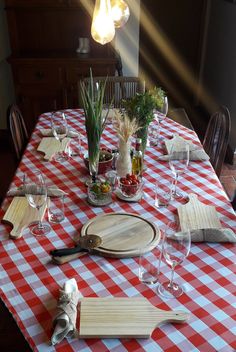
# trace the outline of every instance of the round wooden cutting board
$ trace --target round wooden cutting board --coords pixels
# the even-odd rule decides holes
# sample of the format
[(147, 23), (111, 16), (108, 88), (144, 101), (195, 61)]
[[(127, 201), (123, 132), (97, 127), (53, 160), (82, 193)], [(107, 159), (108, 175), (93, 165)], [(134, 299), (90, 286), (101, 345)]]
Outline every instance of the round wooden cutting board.
[(95, 234), (100, 236), (102, 240), (102, 244), (98, 247), (92, 250), (92, 253), (110, 257), (123, 258), (138, 256), (141, 249), (147, 252), (149, 251), (157, 245), (160, 239), (160, 232), (151, 222), (135, 214), (125, 213), (112, 213), (108, 214), (105, 214), (95, 217), (89, 221), (82, 227), (81, 236), (89, 234)]

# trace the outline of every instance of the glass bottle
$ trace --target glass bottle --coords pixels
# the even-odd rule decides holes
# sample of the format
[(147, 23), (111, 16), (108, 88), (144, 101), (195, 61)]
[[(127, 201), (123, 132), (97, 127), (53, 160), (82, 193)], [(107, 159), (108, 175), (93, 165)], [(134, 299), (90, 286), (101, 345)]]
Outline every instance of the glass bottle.
[(141, 145), (142, 141), (141, 138), (137, 138), (136, 141), (136, 145), (135, 150), (133, 154), (132, 161), (132, 174), (139, 176), (142, 176), (143, 168), (143, 155)]

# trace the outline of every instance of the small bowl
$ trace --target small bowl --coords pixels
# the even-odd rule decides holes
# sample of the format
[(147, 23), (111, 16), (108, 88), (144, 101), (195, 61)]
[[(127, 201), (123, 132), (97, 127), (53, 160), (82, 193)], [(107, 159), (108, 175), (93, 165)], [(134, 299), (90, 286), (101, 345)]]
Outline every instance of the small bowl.
[(121, 180), (121, 178), (119, 178), (118, 181), (118, 188), (120, 192), (123, 196), (127, 198), (131, 198), (137, 196), (142, 190), (143, 186), (143, 182), (141, 178), (138, 178), (139, 181), (140, 182), (134, 185), (130, 184), (130, 185), (122, 183)]
[(88, 202), (93, 205), (98, 206), (103, 206), (111, 203), (112, 199), (112, 192), (110, 184), (110, 190), (105, 192), (102, 192), (101, 189), (102, 182), (98, 182), (94, 183), (92, 182), (88, 184), (87, 194), (88, 196)]
[[(104, 150), (100, 151), (101, 154), (101, 151), (103, 156), (104, 154), (107, 159), (109, 160), (99, 161), (98, 170), (98, 174), (104, 174), (108, 171), (112, 170), (113, 158), (114, 155), (110, 152), (106, 150)], [(89, 166), (88, 155), (87, 153), (85, 156), (84, 154), (84, 163), (88, 170), (89, 170)]]

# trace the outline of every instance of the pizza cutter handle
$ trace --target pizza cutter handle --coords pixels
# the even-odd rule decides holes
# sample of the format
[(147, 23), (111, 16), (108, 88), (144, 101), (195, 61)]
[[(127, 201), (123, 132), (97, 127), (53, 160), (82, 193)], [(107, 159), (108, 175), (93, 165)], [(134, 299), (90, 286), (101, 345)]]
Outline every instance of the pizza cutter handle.
[(79, 252), (72, 254), (64, 256), (52, 256), (52, 261), (56, 264), (61, 265), (68, 262), (79, 258), (80, 257), (81, 257), (88, 253), (88, 251), (83, 251)]
[(72, 248), (66, 248), (51, 250), (50, 253), (52, 256), (57, 257), (61, 257), (70, 255), (75, 254), (82, 251), (84, 252), (88, 252), (88, 249), (83, 248), (80, 246), (76, 246)]

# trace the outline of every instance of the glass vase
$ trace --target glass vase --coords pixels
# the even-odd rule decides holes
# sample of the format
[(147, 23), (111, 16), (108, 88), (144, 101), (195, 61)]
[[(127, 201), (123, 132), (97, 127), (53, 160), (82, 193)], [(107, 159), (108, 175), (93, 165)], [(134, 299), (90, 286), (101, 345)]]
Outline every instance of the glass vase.
[(142, 149), (143, 155), (145, 154), (146, 146), (147, 146), (148, 132), (148, 126), (145, 126), (143, 127), (136, 132), (138, 133), (136, 133), (138, 138), (141, 138), (142, 142)]
[(92, 156), (89, 152), (89, 172), (91, 177), (91, 181), (95, 183), (97, 178), (98, 171), (99, 159), (99, 147), (97, 151), (97, 152), (92, 154)]

